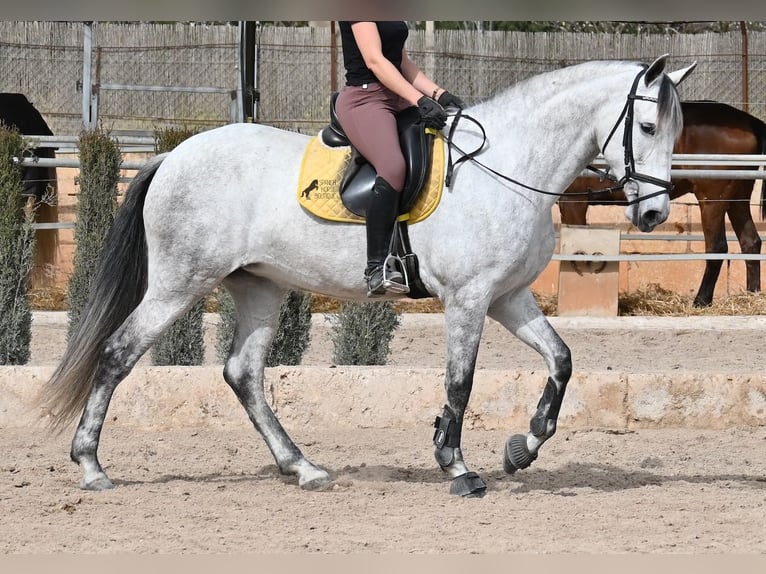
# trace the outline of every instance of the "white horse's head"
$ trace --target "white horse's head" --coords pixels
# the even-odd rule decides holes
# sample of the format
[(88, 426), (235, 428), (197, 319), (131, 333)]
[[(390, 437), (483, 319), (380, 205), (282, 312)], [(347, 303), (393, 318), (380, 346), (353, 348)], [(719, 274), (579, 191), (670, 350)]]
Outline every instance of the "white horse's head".
[(674, 144), (682, 128), (682, 114), (676, 86), (695, 68), (696, 62), (685, 68), (671, 73), (664, 73), (667, 55), (663, 55), (634, 77), (622, 114), (607, 134), (599, 135), (599, 141), (605, 141), (602, 152), (614, 175), (621, 179), (626, 197), (629, 202), (625, 215), (639, 230), (648, 232), (666, 220), (669, 214), (669, 204), (670, 174)]

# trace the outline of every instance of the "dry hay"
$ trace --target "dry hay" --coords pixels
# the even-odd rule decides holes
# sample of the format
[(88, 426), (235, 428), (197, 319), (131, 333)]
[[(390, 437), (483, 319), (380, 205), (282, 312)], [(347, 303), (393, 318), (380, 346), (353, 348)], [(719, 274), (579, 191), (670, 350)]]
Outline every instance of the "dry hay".
[(33, 311), (59, 311), (68, 310), (68, 297), (67, 290), (62, 287), (41, 287), (31, 289), (28, 294), (29, 303)]
[(766, 315), (766, 294), (745, 292), (716, 298), (710, 307), (700, 308), (693, 307), (693, 296), (686, 296), (663, 288), (657, 284), (652, 284), (633, 292), (620, 294), (618, 298), (618, 315), (623, 316), (637, 315), (648, 316), (725, 316)]

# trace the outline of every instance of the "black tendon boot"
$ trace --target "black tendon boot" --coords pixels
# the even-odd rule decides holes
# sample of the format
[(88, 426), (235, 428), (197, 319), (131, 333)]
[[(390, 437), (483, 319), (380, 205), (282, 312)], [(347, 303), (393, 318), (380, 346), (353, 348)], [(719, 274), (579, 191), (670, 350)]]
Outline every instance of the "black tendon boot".
[(391, 237), (395, 221), (398, 214), (399, 194), (383, 177), (377, 177), (374, 184), (373, 191), (366, 213), (367, 253), (368, 260), (365, 278), (368, 283), (368, 297), (385, 294), (387, 291), (406, 294), (409, 290), (400, 271), (391, 263), (384, 267), (389, 252)]

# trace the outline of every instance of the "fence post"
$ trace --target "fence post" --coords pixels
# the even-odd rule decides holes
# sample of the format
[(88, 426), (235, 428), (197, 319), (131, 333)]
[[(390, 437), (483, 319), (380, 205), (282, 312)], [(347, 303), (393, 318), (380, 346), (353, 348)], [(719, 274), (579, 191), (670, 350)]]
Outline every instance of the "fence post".
[(89, 130), (95, 127), (91, 117), (92, 91), (93, 84), (92, 79), (92, 22), (88, 21), (83, 23), (83, 67), (82, 90), (82, 125), (83, 129)]
[[(616, 316), (618, 312), (619, 262), (571, 261), (563, 260), (559, 267), (558, 316)], [(620, 250), (620, 229), (588, 226), (561, 225), (560, 235), (560, 254), (617, 255)]]

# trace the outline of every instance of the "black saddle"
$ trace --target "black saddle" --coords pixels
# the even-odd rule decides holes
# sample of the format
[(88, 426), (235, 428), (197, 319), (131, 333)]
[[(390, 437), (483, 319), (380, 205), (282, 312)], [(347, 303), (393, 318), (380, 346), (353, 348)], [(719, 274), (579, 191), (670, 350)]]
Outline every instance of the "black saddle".
[[(434, 135), (426, 132), (425, 128), (419, 121), (419, 114), (417, 108), (413, 106), (404, 110), (396, 116), (401, 148), (405, 159), (407, 172), (404, 187), (400, 197), (399, 214), (410, 212), (417, 200), (429, 173), (432, 157)], [(346, 208), (354, 214), (364, 217), (377, 173), (372, 166), (349, 141), (337, 117), (335, 107), (338, 91), (331, 95), (330, 116), (330, 124), (322, 130), (320, 136), (324, 144), (330, 147), (350, 146), (352, 155), (340, 184), (341, 199)]]

